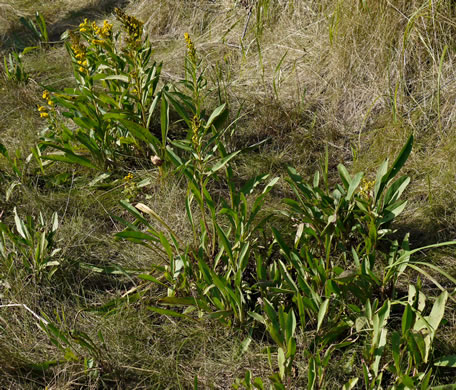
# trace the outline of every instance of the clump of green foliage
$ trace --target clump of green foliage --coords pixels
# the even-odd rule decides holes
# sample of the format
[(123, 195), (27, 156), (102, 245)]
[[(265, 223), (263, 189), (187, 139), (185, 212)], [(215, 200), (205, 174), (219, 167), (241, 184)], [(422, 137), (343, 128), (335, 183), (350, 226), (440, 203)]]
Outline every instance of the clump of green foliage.
[[(66, 89), (62, 92), (53, 91), (49, 99), (52, 108), (48, 113), (49, 126), (39, 146), (46, 160), (62, 161), (104, 171), (113, 168), (122, 156), (136, 155), (146, 157), (151, 154), (163, 156), (163, 142), (159, 140), (151, 127), (151, 121), (160, 96), (157, 90), (160, 75), (161, 65), (152, 60), (152, 49), (148, 40), (142, 41), (142, 23), (132, 17), (128, 17), (118, 9), (117, 15), (126, 33), (113, 33), (111, 24), (106, 20), (101, 27), (85, 19), (78, 31), (69, 33), (69, 41), (65, 44), (72, 61), (77, 88)], [(69, 125), (60, 118), (70, 119)], [(54, 105), (63, 108), (56, 111)], [(47, 152), (51, 148), (57, 152)]]
[[(239, 187), (231, 162), (240, 151), (227, 153), (223, 136), (227, 133), (216, 121), (225, 109), (223, 105), (214, 110), (207, 121), (199, 116), (201, 76), (198, 72), (198, 63), (192, 40), (186, 35), (188, 51), (187, 61), (188, 79), (184, 84), (188, 91), (185, 98), (193, 102), (191, 115), (185, 114), (181, 117), (188, 125), (191, 138), (168, 147), (167, 152), (176, 169), (184, 174), (188, 182), (186, 202), (187, 219), (194, 234), (193, 242), (184, 242), (162, 217), (143, 203), (133, 206), (127, 202), (121, 203), (136, 219), (133, 224), (123, 221), (128, 228), (116, 236), (140, 243), (152, 249), (165, 264), (154, 264), (154, 271), (139, 277), (167, 288), (167, 295), (157, 302), (162, 305), (187, 307), (183, 312), (156, 307), (149, 307), (152, 311), (173, 316), (191, 318), (191, 313), (218, 319), (227, 325), (253, 329), (263, 326), (277, 346), (277, 371), (270, 378), (276, 389), (284, 389), (290, 378), (297, 349), (295, 332), (297, 327), (314, 328), (313, 350), (309, 351), (309, 389), (325, 387), (325, 370), (331, 356), (337, 350), (345, 350), (358, 342), (365, 347), (363, 369), (365, 387), (371, 389), (388, 384), (428, 388), (432, 368), (429, 363), (433, 336), (442, 319), (448, 293), (445, 289), (437, 299), (429, 317), (424, 320), (424, 306), (416, 307), (419, 291), (412, 286), (407, 299), (399, 297), (396, 289), (399, 279), (409, 267), (427, 276), (424, 263), (411, 261), (411, 254), (424, 248), (409, 250), (407, 236), (401, 245), (389, 239), (391, 222), (404, 210), (406, 203), (401, 197), (410, 180), (407, 176), (396, 177), (412, 150), (413, 136), (409, 138), (390, 168), (385, 160), (380, 166), (374, 181), (365, 180), (362, 171), (352, 176), (341, 163), (338, 167), (341, 182), (333, 189), (329, 188), (327, 162), (321, 179), (318, 171), (310, 185), (293, 168), (289, 168), (289, 183), (296, 198), (283, 200), (289, 207), (287, 225), (298, 225), (293, 233), (274, 227), (274, 216), (261, 214), (265, 198), (279, 179), (272, 179), (259, 194), (255, 190), (268, 176), (256, 176)], [(402, 335), (394, 333), (401, 341), (393, 347), (393, 355), (386, 356), (386, 337), (390, 324), (388, 320), (392, 305), (404, 307)], [(223, 183), (228, 195), (217, 200), (211, 190), (215, 183)], [(386, 371), (394, 371), (393, 379), (382, 379)], [(359, 379), (354, 377), (345, 387), (352, 389)], [(149, 215), (155, 222), (150, 224), (139, 212)], [(264, 228), (267, 221), (272, 225), (268, 236)], [(413, 318), (423, 318), (417, 323), (409, 317), (409, 310), (413, 311)], [(198, 219), (194, 219), (193, 202), (197, 205)]]

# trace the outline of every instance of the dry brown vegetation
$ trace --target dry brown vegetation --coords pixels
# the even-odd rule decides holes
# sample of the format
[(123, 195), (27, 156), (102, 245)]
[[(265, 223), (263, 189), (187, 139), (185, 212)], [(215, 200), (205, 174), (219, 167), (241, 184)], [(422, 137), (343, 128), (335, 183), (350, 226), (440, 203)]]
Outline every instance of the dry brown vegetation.
[[(24, 162), (45, 126), (36, 109), (42, 100), (43, 85), (59, 89), (74, 85), (70, 60), (59, 36), (67, 29), (75, 28), (85, 19), (114, 21), (113, 10), (115, 6), (145, 22), (145, 30), (154, 48), (154, 59), (163, 62), (162, 83), (183, 80), (186, 50), (185, 31), (191, 34), (208, 81), (204, 105), (212, 108), (226, 102), (237, 131), (228, 146), (231, 151), (267, 139), (259, 148), (239, 156), (234, 167), (241, 181), (263, 172), (284, 178), (289, 164), (307, 178), (321, 165), (328, 148), (330, 182), (337, 181), (337, 165), (342, 162), (352, 173), (362, 169), (371, 180), (382, 160), (395, 157), (412, 133), (416, 141), (404, 170), (412, 179), (404, 197), (409, 200), (405, 212), (394, 222), (398, 237), (409, 231), (412, 247), (454, 239), (456, 220), (456, 82), (454, 72), (456, 25), (456, 4), (449, 0), (378, 0), (374, 1), (306, 0), (154, 0), (116, 1), (112, 0), (48, 1), (4, 0), (0, 2), (0, 57), (35, 43), (29, 33), (19, 22), (19, 17), (33, 17), (36, 10), (45, 17), (52, 42), (24, 56), (24, 65), (31, 79), (25, 84), (6, 79), (0, 62), (0, 141), (22, 164), (16, 177), (7, 161), (0, 155), (0, 222), (14, 221), (14, 206), (21, 216), (43, 214), (48, 221), (55, 210), (61, 216), (58, 243), (62, 265), (51, 280), (39, 283), (25, 273), (11, 273), (0, 265), (0, 387), (6, 389), (191, 389), (196, 375), (200, 388), (227, 389), (248, 370), (266, 380), (270, 372), (266, 348), (272, 344), (266, 333), (255, 335), (248, 349), (244, 351), (245, 330), (229, 328), (209, 319), (193, 322), (148, 311), (142, 302), (154, 302), (163, 292), (151, 287), (138, 299), (131, 292), (144, 286), (134, 275), (151, 266), (153, 254), (136, 244), (115, 241), (113, 235), (122, 229), (113, 216), (127, 217), (117, 202), (125, 196), (121, 182), (105, 188), (88, 185), (97, 175), (65, 164), (51, 166), (44, 174), (34, 175), (36, 161)], [(150, 179), (151, 183), (135, 193), (133, 200), (146, 203), (186, 238), (193, 233), (184, 223), (186, 189), (180, 176), (171, 176), (162, 181), (157, 169), (140, 160), (131, 167), (119, 167), (114, 176), (119, 180), (131, 170), (137, 179)], [(96, 343), (102, 364), (92, 368), (90, 362), (67, 358), (38, 326), (32, 312), (44, 318), (48, 317), (76, 338), (76, 330), (85, 332)], [(334, 354), (326, 373), (326, 388), (340, 389), (350, 377), (363, 374), (355, 365), (361, 351)], [(297, 334), (298, 350), (288, 388), (306, 388), (308, 359), (303, 352), (309, 345), (309, 333), (304, 329)], [(443, 327), (436, 342), (441, 354), (455, 354), (455, 303), (449, 299)], [(452, 276), (456, 275), (454, 248), (434, 252), (427, 260), (444, 268)], [(291, 191), (282, 180), (268, 198), (268, 210), (280, 208), (280, 200)], [(452, 382), (454, 369), (436, 371), (435, 385)], [(450, 282), (440, 280), (451, 293), (455, 288)], [(8, 198), (7, 191), (13, 182), (18, 182)], [(417, 275), (409, 274), (411, 284)], [(26, 306), (6, 307), (9, 303)]]

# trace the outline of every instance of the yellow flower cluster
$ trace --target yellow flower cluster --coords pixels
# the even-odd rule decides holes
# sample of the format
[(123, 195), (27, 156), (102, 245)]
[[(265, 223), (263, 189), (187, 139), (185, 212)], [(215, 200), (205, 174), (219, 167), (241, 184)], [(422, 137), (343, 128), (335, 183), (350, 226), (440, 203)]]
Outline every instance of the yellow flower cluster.
[(92, 44), (97, 45), (101, 45), (105, 43), (105, 41), (104, 40), (94, 39), (91, 42)]
[(83, 23), (79, 24), (79, 31), (82, 33), (92, 32), (93, 34), (98, 36), (103, 39), (93, 39), (91, 44), (96, 44), (100, 45), (105, 43), (105, 39), (109, 39), (112, 35), (112, 31), (113, 25), (106, 20), (104, 20), (103, 24), (100, 28), (95, 22), (90, 23), (90, 21), (86, 18)]
[(126, 174), (126, 176), (122, 179), (127, 182), (128, 182), (132, 180), (133, 179), (133, 175), (130, 171), (127, 176)]
[(194, 63), (196, 62), (196, 50), (192, 41), (189, 34), (185, 32), (184, 36), (187, 46), (187, 52), (191, 62)]
[[(54, 104), (52, 100), (51, 99), (51, 95), (49, 91), (45, 90), (44, 89), (42, 96), (42, 97), (47, 103), (50, 107), (51, 111), (52, 109)], [(49, 116), (49, 109), (48, 107), (39, 105), (38, 108), (39, 113), (41, 118), (48, 118)]]
[(371, 197), (371, 192), (373, 189), (375, 185), (375, 180), (373, 181), (369, 181), (364, 178), (363, 178), (360, 185), (359, 194), (364, 198), (367, 200)]
[(83, 22), (79, 25), (79, 31), (83, 33), (85, 32), (89, 32), (89, 31), (91, 27), (87, 18), (85, 18)]
[(196, 146), (197, 146), (199, 142), (199, 130), (201, 125), (200, 122), (199, 117), (196, 115), (195, 115), (192, 120), (191, 124), (193, 136), (192, 137), (192, 141), (195, 147)]
[(51, 96), (49, 92), (50, 91), (45, 90), (42, 95), (42, 98), (47, 101), (47, 104), (51, 106), (53, 105), (53, 101), (51, 100)]
[(78, 36), (73, 33), (70, 32), (70, 38), (72, 43), (71, 45), (71, 49), (73, 52), (74, 56), (77, 61), (78, 65), (80, 65), (79, 70), (81, 73), (85, 71), (88, 64), (88, 62), (86, 58), (86, 47), (81, 44)]
[(45, 118), (49, 117), (49, 115), (47, 111), (47, 108), (43, 106), (38, 106), (38, 111), (40, 112), (40, 116), (41, 118)]
[(103, 25), (102, 27), (98, 27), (95, 22), (92, 24), (94, 32), (101, 37), (106, 39), (110, 37), (112, 33), (112, 24), (111, 24), (106, 20), (104, 20)]
[(143, 23), (134, 17), (126, 14), (125, 12), (118, 8), (115, 8), (115, 12), (118, 19), (123, 25), (127, 32), (129, 37), (129, 42), (134, 43), (138, 43), (141, 39), (142, 34), (143, 30)]

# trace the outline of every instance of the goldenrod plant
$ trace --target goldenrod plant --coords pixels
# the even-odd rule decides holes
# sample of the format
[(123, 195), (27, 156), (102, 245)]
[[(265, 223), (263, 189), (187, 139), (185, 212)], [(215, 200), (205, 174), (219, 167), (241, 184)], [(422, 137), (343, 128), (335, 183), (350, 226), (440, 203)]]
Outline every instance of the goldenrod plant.
[[(43, 152), (43, 159), (79, 164), (86, 167), (103, 171), (112, 169), (122, 156), (158, 156), (163, 158), (166, 136), (159, 141), (160, 134), (155, 132), (153, 125), (154, 114), (160, 97), (157, 87), (160, 75), (161, 65), (152, 60), (152, 48), (148, 40), (143, 38), (143, 23), (117, 9), (116, 14), (125, 32), (113, 32), (113, 25), (106, 20), (100, 25), (87, 19), (81, 23), (78, 30), (69, 32), (66, 47), (72, 60), (77, 88), (69, 88), (62, 91), (52, 91), (52, 98), (47, 100), (58, 107), (58, 121), (53, 123), (43, 137), (40, 147)], [(62, 118), (69, 118), (73, 125), (68, 126)], [(47, 117), (46, 112), (41, 112), (41, 116)], [(50, 149), (57, 150), (50, 153)]]

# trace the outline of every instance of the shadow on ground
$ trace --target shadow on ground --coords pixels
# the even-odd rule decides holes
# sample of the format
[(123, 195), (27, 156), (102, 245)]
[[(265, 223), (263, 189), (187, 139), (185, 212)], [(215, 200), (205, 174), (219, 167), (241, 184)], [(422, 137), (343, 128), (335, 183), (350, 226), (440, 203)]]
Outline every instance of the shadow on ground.
[[(116, 7), (121, 8), (127, 6), (128, 0), (98, 0), (85, 7), (69, 11), (65, 17), (48, 25), (49, 38), (51, 42), (59, 41), (62, 33), (69, 29), (74, 29), (82, 22), (84, 18), (97, 19), (112, 13)], [(14, 26), (7, 31), (0, 41), (0, 50), (7, 51), (11, 49), (22, 50), (26, 47), (36, 44), (30, 32), (20, 23), (18, 19)]]

